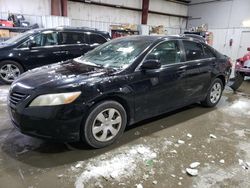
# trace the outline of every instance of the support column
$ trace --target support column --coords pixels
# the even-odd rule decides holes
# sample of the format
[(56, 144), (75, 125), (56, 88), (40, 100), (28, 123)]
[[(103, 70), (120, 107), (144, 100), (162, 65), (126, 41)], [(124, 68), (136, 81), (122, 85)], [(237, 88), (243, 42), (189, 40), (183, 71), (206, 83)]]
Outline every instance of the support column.
[(141, 24), (145, 24), (146, 25), (148, 20), (148, 16), (149, 4), (149, 0), (143, 0), (142, 5), (142, 15)]
[(61, 0), (61, 4), (62, 16), (68, 17), (67, 16), (67, 8), (68, 0)]
[(57, 16), (61, 16), (61, 0), (51, 0), (51, 15)]

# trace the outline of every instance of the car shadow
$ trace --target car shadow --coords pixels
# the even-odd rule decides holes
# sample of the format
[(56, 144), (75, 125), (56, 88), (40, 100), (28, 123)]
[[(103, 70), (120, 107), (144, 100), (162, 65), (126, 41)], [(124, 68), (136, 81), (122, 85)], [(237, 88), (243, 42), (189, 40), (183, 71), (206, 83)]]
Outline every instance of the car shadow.
[[(59, 166), (73, 163), (79, 161), (83, 161), (105, 153), (114, 149), (130, 143), (131, 142), (142, 137), (149, 136), (154, 133), (171, 127), (199, 116), (203, 115), (212, 111), (217, 108), (206, 108), (202, 107), (198, 104), (194, 104), (184, 108), (149, 119), (140, 122), (128, 127), (123, 135), (117, 142), (112, 145), (105, 148), (99, 149), (93, 149), (82, 143), (59, 143), (48, 141), (38, 139), (23, 135), (16, 130), (12, 128), (6, 130), (0, 130), (0, 141), (1, 149), (5, 154), (14, 159), (34, 167), (43, 168), (47, 168)], [(6, 160), (7, 162), (13, 160)]]

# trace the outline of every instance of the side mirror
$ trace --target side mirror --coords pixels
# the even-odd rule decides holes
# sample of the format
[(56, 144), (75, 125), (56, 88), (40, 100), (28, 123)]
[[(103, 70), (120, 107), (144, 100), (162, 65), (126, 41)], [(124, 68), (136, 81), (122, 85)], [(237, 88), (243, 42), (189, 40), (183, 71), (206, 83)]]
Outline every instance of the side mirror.
[(32, 40), (28, 42), (28, 46), (31, 50), (31, 48), (36, 46), (36, 42)]
[(152, 69), (157, 69), (161, 67), (161, 62), (160, 64), (159, 60), (156, 60), (151, 59), (144, 61), (141, 66), (142, 71), (143, 70)]
[(247, 51), (250, 51), (250, 47), (249, 48), (248, 46)]

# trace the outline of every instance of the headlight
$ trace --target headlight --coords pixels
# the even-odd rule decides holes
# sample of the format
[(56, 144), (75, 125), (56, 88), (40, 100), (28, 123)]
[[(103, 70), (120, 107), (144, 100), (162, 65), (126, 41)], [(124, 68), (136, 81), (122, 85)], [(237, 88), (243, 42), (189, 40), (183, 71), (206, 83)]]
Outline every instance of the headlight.
[(52, 106), (57, 105), (68, 104), (74, 101), (81, 93), (82, 92), (69, 92), (71, 93), (67, 93), (49, 94), (41, 95), (34, 99), (29, 106)]

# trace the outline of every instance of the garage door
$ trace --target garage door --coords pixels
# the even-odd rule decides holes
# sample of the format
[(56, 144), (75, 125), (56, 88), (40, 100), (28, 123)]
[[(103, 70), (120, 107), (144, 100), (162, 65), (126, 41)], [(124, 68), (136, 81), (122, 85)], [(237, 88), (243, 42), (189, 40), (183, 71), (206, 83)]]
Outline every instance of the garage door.
[(242, 57), (245, 53), (246, 54), (248, 46), (249, 48), (250, 46), (250, 31), (243, 31), (241, 35), (241, 38), (240, 45), (238, 53), (238, 57)]

